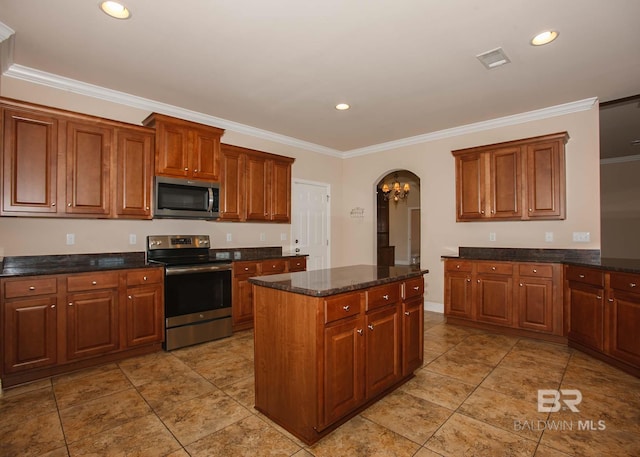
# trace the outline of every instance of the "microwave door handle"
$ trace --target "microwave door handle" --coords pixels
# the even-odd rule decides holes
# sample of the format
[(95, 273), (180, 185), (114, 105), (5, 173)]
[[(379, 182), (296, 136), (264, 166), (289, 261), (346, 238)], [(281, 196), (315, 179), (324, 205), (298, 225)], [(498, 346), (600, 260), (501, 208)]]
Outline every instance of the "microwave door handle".
[(214, 199), (213, 189), (210, 187), (208, 189), (208, 203), (207, 212), (212, 212), (213, 209)]

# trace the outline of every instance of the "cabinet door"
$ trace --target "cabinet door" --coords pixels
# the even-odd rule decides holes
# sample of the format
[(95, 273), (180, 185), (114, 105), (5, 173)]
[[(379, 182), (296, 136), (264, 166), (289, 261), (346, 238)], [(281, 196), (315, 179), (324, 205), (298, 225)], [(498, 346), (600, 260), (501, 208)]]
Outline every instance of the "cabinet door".
[(127, 289), (126, 312), (126, 343), (128, 347), (151, 343), (162, 342), (164, 326), (163, 317), (163, 307), (162, 286), (152, 286), (150, 287), (136, 287)]
[(251, 276), (244, 276), (242, 277), (237, 277), (233, 279), (232, 301), (232, 325), (234, 330), (239, 330), (253, 327), (253, 297), (252, 286), (247, 279)]
[(189, 144), (188, 128), (163, 122), (158, 122), (156, 126), (156, 133), (155, 174), (164, 176), (185, 178), (189, 176), (189, 160), (188, 156)]
[(271, 203), (271, 220), (282, 222), (289, 222), (291, 210), (291, 162), (272, 160), (270, 190), (272, 200)]
[(457, 219), (458, 221), (480, 219), (485, 217), (485, 183), (484, 156), (479, 153), (461, 155), (456, 157), (456, 165)]
[(117, 292), (113, 290), (104, 290), (95, 292), (81, 293), (69, 295), (66, 308), (67, 332), (67, 359), (76, 359), (111, 352), (118, 349), (118, 329)]
[(588, 285), (575, 282), (570, 282), (568, 291), (569, 295), (570, 311), (570, 325), (568, 337), (570, 341), (574, 341), (589, 347), (602, 351), (604, 347), (604, 317), (603, 290)]
[(70, 214), (87, 214), (99, 216), (107, 216), (110, 212), (110, 194), (111, 190), (110, 171), (110, 165), (113, 129), (76, 121), (70, 121), (67, 125), (67, 162), (66, 167), (67, 175), (66, 197), (67, 201), (66, 212)]
[(237, 151), (228, 149), (223, 146), (221, 154), (221, 186), (220, 209), (220, 220), (226, 220), (241, 221), (245, 219), (244, 197), (245, 189), (245, 155)]
[(423, 331), (424, 321), (424, 309), (423, 298), (419, 297), (403, 303), (402, 328), (402, 376), (407, 376), (423, 365), (423, 341), (424, 335)]
[(122, 129), (118, 129), (116, 133), (117, 137), (117, 147), (116, 154), (117, 174), (115, 211), (118, 216), (151, 219), (151, 201), (153, 177), (153, 164), (152, 159), (153, 135)]
[(538, 218), (565, 219), (565, 166), (562, 140), (557, 140), (528, 145), (526, 149), (527, 171), (526, 175), (527, 185), (527, 209), (526, 213), (528, 218)]
[(392, 385), (400, 379), (401, 375), (400, 345), (401, 333), (401, 324), (399, 316), (399, 304), (375, 310), (366, 315), (365, 344), (366, 342), (365, 389), (367, 398), (374, 396)]
[(324, 401), (324, 410), (323, 425), (329, 425), (352, 411), (364, 401), (365, 391), (363, 382), (364, 374), (364, 332), (362, 318), (357, 317), (340, 320), (336, 325), (326, 326), (324, 333), (323, 373)]
[(3, 183), (2, 214), (7, 214), (27, 212), (38, 213), (57, 213), (57, 177), (58, 121), (55, 117), (16, 110), (4, 109), (3, 138)]
[(544, 331), (549, 332), (553, 332), (553, 281), (550, 279), (521, 277), (518, 286), (518, 325), (520, 328)]
[(246, 198), (246, 220), (268, 220), (271, 211), (270, 204), (270, 199), (267, 191), (269, 171), (268, 170), (268, 162), (265, 158), (251, 155), (246, 156), (246, 183), (247, 187)]
[(46, 297), (15, 301), (8, 301), (3, 304), (4, 310), (3, 342), (4, 348), (4, 372), (9, 373), (23, 371), (34, 368), (55, 365), (57, 361), (57, 323), (56, 300), (55, 296)]
[(471, 272), (447, 272), (445, 275), (445, 314), (449, 316), (459, 317), (469, 319), (473, 319), (473, 309), (472, 305), (473, 301)]
[(194, 178), (217, 182), (220, 178), (220, 134), (204, 129), (193, 129), (191, 132), (190, 169)]
[(609, 323), (610, 326), (608, 348), (608, 352), (614, 357), (640, 367), (640, 294), (631, 293), (614, 290), (608, 301)]
[(513, 218), (518, 219), (522, 216), (521, 201), (521, 170), (520, 147), (511, 147), (494, 151), (490, 153), (490, 197), (491, 204), (490, 213), (490, 218)]
[(510, 326), (513, 324), (512, 314), (513, 298), (513, 277), (504, 275), (479, 274), (477, 280), (476, 313), (475, 315), (477, 320), (495, 324)]

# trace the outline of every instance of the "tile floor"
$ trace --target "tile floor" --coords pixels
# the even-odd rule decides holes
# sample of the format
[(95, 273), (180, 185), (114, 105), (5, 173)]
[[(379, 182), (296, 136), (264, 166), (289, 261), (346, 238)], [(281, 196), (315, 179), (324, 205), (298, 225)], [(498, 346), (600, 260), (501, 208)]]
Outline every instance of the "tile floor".
[[(0, 456), (6, 456), (228, 456), (440, 456), (640, 456), (640, 380), (567, 347), (527, 339), (513, 338), (445, 324), (441, 314), (426, 312), (425, 317), (425, 363), (413, 379), (312, 446), (306, 446), (253, 409), (252, 332), (239, 333), (230, 338), (167, 353), (161, 352), (5, 390), (0, 398)], [(576, 413), (566, 407), (555, 413), (538, 413), (537, 389), (578, 389), (583, 396)], [(570, 401), (575, 395), (567, 393), (563, 398)]]

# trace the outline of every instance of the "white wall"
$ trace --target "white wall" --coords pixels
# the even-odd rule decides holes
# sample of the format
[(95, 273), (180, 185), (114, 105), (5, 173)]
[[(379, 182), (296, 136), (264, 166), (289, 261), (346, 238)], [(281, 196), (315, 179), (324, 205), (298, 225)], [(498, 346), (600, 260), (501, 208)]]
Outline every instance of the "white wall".
[[(421, 266), (431, 271), (426, 277), (426, 301), (443, 303), (443, 288), (444, 284), (442, 255), (456, 254), (459, 246), (550, 248), (579, 248), (600, 249), (599, 152), (599, 125), (598, 106), (590, 110), (486, 131), (459, 136), (343, 160), (344, 183), (343, 212), (354, 206), (365, 207), (364, 220), (357, 225), (347, 220), (342, 232), (349, 250), (336, 259), (337, 263), (348, 264), (375, 262), (375, 184), (391, 169), (406, 169), (420, 177), (421, 225)], [(451, 154), (452, 150), (542, 135), (568, 130), (570, 138), (566, 146), (567, 219), (563, 221), (477, 222), (456, 223), (454, 158)], [(590, 232), (590, 243), (574, 243), (571, 238), (574, 231)], [(554, 243), (544, 242), (545, 232), (554, 232)], [(496, 242), (489, 242), (489, 232), (496, 232)]]

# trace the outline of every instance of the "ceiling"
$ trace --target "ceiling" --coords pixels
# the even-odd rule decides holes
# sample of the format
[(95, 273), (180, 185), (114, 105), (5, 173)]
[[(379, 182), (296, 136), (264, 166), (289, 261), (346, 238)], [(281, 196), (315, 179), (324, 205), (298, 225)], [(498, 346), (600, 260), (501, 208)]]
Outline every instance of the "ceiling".
[[(321, 1), (279, 0), (124, 0), (133, 15), (129, 20), (114, 20), (98, 10), (98, 0), (0, 0), (0, 22), (14, 30), (12, 62), (19, 66), (129, 94), (314, 144), (338, 153), (594, 97), (603, 102), (640, 94), (640, 0), (482, 0), (325, 0)], [(474, 56), (501, 46), (512, 63), (488, 71)], [(540, 48), (529, 45), (530, 37), (548, 28), (560, 31), (558, 40)], [(333, 107), (340, 102), (351, 103), (352, 109), (340, 112)]]

